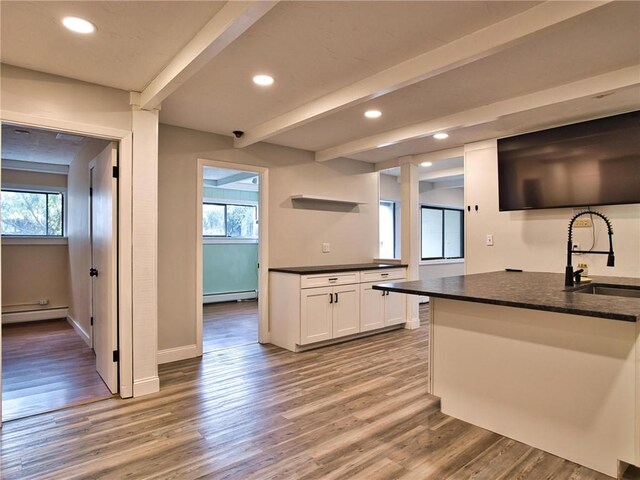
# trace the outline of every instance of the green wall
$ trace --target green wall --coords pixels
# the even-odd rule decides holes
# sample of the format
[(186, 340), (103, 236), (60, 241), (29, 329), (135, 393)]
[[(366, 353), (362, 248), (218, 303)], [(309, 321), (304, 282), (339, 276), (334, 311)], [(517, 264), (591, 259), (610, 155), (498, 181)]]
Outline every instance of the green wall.
[(258, 275), (257, 271), (258, 255), (258, 243), (234, 243), (228, 242), (226, 243), (203, 244), (203, 295), (249, 291), (258, 289)]

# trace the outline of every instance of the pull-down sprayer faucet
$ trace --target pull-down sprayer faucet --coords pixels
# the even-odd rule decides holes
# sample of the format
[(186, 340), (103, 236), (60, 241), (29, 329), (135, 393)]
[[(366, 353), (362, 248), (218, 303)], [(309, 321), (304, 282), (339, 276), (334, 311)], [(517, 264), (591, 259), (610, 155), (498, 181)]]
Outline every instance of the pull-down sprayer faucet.
[[(565, 286), (570, 287), (574, 285), (574, 274), (572, 264), (572, 254), (575, 253), (602, 254), (608, 254), (607, 263), (607, 267), (613, 267), (615, 263), (614, 253), (612, 243), (612, 237), (613, 233), (611, 223), (607, 217), (600, 213), (595, 211), (587, 210), (588, 211), (581, 212), (573, 216), (569, 223), (568, 232), (567, 255), (567, 264), (565, 272)], [(573, 225), (576, 219), (583, 215), (595, 215), (601, 218), (606, 223), (608, 232), (609, 244), (609, 251), (593, 251), (573, 250), (572, 233)]]

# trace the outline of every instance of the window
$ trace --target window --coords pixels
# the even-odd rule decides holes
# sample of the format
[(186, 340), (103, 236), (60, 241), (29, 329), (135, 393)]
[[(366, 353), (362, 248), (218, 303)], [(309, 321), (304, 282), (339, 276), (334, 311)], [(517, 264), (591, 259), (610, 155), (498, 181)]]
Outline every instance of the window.
[(2, 235), (9, 236), (63, 236), (63, 194), (59, 192), (42, 192), (7, 190), (3, 190), (1, 212), (2, 218), (1, 229)]
[(252, 205), (239, 205), (208, 203), (203, 203), (203, 236), (210, 236), (235, 237), (245, 237), (254, 238), (258, 236), (257, 213), (257, 207)]
[(421, 211), (421, 256), (423, 260), (464, 258), (463, 246), (464, 230), (463, 210), (443, 208), (422, 206)]
[(390, 259), (395, 258), (395, 206), (394, 202), (384, 201), (380, 201), (379, 212), (379, 254), (380, 258)]

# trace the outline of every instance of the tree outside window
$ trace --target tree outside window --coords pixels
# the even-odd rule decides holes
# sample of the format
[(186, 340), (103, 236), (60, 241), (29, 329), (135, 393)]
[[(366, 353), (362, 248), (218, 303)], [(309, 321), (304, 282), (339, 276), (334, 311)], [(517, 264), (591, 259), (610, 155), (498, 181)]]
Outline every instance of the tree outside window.
[(2, 190), (2, 220), (1, 227), (2, 235), (9, 236), (63, 236), (63, 193), (37, 192)]

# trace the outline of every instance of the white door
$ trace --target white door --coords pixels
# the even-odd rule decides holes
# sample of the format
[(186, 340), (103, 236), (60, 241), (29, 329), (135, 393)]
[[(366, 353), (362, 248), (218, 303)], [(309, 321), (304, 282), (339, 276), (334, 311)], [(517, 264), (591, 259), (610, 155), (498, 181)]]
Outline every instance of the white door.
[(406, 296), (403, 294), (391, 292), (386, 292), (384, 310), (384, 322), (386, 326), (405, 323), (405, 318)]
[(360, 303), (359, 298), (360, 288), (359, 284), (353, 285), (338, 286), (334, 287), (333, 320), (333, 338), (354, 334), (360, 332)]
[(372, 289), (373, 283), (366, 284), (361, 284), (361, 292), (360, 301), (361, 305), (360, 328), (361, 331), (368, 331), (384, 327), (384, 299), (383, 297), (386, 292)]
[(332, 287), (303, 289), (301, 292), (301, 335), (300, 344), (303, 345), (324, 340), (328, 340), (332, 338), (333, 291)]
[(117, 251), (116, 247), (117, 235), (117, 188), (116, 181), (113, 177), (113, 168), (117, 161), (117, 150), (114, 144), (110, 144), (92, 161), (91, 182), (93, 190), (91, 205), (92, 293), (93, 335), (93, 345), (96, 356), (96, 370), (112, 393), (118, 393), (118, 364), (113, 353), (117, 351)]

